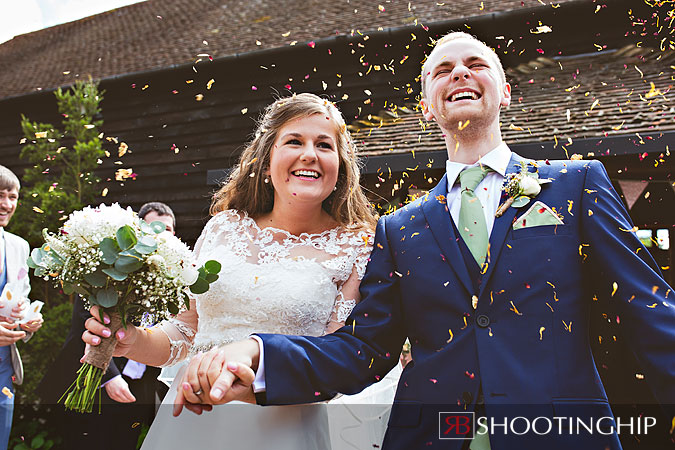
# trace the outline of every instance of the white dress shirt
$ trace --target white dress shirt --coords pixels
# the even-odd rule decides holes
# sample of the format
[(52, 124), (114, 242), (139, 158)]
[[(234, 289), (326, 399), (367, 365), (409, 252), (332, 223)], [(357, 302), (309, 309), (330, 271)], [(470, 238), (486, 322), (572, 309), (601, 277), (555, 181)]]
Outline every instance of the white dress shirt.
[(490, 236), (501, 196), (501, 192), (507, 168), (511, 158), (512, 152), (505, 143), (502, 143), (479, 159), (476, 163), (471, 165), (448, 161), (446, 163), (447, 185), (448, 190), (447, 203), (450, 214), (456, 226), (458, 226), (459, 214), (461, 202), (461, 188), (458, 180), (459, 174), (464, 168), (475, 166), (488, 166), (495, 172), (488, 173), (484, 179), (479, 183), (474, 192), (483, 206), (488, 234)]
[[(478, 160), (475, 164), (470, 165), (450, 161), (446, 161), (446, 167), (448, 194), (446, 199), (452, 220), (457, 226), (459, 218), (461, 188), (459, 183), (455, 184), (458, 179), (459, 174), (464, 168), (479, 165), (490, 167), (494, 172), (488, 173), (484, 179), (479, 183), (474, 192), (483, 206), (489, 236), (491, 232), (501, 196), (501, 192), (507, 168), (512, 156), (512, 152), (506, 144), (503, 142)], [(260, 350), (259, 365), (253, 384), (253, 389), (255, 393), (266, 391), (264, 364), (264, 348), (262, 340), (257, 335), (250, 336), (257, 341)]]

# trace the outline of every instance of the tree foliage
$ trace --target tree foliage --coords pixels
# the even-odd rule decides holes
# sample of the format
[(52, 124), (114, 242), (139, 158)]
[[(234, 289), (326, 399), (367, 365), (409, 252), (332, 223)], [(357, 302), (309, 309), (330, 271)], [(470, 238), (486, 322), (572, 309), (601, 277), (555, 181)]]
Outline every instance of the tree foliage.
[(29, 161), (33, 166), (27, 169), (23, 175), (20, 204), (11, 223), (11, 229), (29, 241), (33, 248), (42, 244), (41, 234), (43, 227), (55, 232), (69, 213), (95, 201), (100, 191), (98, 185), (100, 180), (94, 173), (104, 153), (99, 129), (102, 125), (100, 102), (103, 98), (103, 92), (99, 92), (97, 83), (90, 81), (84, 82), (80, 81), (67, 90), (58, 89), (55, 93), (58, 111), (62, 118), (61, 129), (50, 124), (34, 122), (22, 115), (21, 125), (24, 136), (20, 157)]

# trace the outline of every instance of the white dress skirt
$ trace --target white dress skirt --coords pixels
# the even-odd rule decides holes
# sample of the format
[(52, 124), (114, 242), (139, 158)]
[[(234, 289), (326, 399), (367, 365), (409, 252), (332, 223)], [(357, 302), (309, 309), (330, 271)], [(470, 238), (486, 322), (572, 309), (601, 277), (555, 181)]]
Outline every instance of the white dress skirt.
[[(206, 293), (195, 296), (198, 324), (192, 329), (188, 323), (178, 321), (162, 325), (176, 328), (185, 339), (183, 343), (170, 337), (172, 348), (171, 364), (178, 362), (190, 352), (204, 351), (214, 346), (243, 339), (254, 333), (321, 336), (329, 321), (343, 322), (356, 301), (344, 297), (340, 288), (352, 276), (362, 277), (372, 248), (372, 233), (339, 227), (317, 234), (292, 235), (286, 231), (273, 228), (261, 228), (244, 213), (229, 209), (213, 217), (206, 226), (195, 248), (200, 263), (210, 259), (218, 260), (222, 266), (219, 278)], [(215, 406), (212, 411), (198, 415), (186, 410), (177, 418), (172, 415), (177, 383), (182, 380), (182, 372), (178, 373), (143, 443), (142, 450), (226, 449), (231, 450), (357, 450), (377, 448), (381, 445), (401, 370), (399, 365), (380, 381), (356, 395), (339, 397), (329, 402), (292, 406), (262, 406), (239, 403)]]

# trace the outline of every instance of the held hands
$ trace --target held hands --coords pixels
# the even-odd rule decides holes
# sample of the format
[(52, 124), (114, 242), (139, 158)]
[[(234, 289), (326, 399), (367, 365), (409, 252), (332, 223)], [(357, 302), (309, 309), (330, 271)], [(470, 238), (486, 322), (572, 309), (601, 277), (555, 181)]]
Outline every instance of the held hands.
[[(82, 335), (82, 339), (87, 345), (85, 356), (88, 351), (89, 346), (95, 346), (99, 345), (102, 337), (106, 338), (111, 336), (111, 330), (104, 325), (111, 323), (107, 314), (103, 313), (103, 323), (100, 322), (99, 306), (92, 306), (90, 312), (92, 316), (85, 321), (85, 330)], [(139, 332), (137, 327), (128, 323), (126, 329), (122, 328), (116, 332), (116, 336), (117, 342), (113, 356), (125, 356), (129, 350), (133, 345), (138, 337)]]
[(259, 350), (258, 343), (252, 339), (248, 339), (213, 349), (206, 353), (200, 353), (193, 357), (178, 387), (178, 391), (174, 405), (174, 416), (178, 416), (182, 411), (183, 407), (199, 415), (205, 410), (212, 410), (212, 405), (228, 403), (233, 400), (255, 403), (255, 398), (252, 388), (252, 384), (255, 378), (254, 369), (258, 366)]

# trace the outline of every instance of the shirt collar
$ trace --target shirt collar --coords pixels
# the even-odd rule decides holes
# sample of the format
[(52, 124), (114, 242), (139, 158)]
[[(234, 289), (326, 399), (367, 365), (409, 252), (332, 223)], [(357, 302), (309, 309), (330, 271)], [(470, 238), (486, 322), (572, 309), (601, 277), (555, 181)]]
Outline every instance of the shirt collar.
[(448, 192), (449, 192), (456, 181), (461, 171), (467, 167), (482, 165), (489, 167), (503, 177), (505, 177), (506, 171), (512, 155), (512, 152), (509, 148), (506, 143), (502, 142), (499, 145), (482, 157), (475, 163), (471, 165), (450, 161), (451, 160), (446, 161), (446, 168)]

